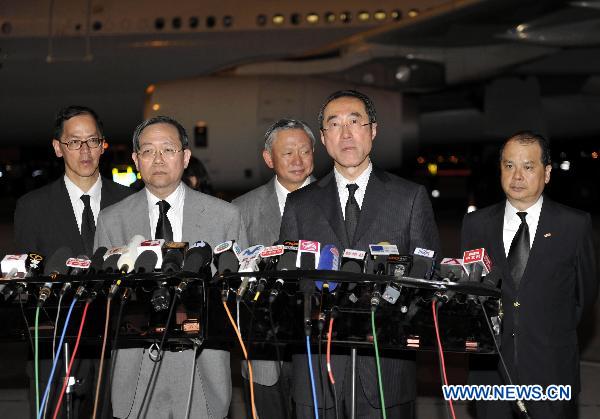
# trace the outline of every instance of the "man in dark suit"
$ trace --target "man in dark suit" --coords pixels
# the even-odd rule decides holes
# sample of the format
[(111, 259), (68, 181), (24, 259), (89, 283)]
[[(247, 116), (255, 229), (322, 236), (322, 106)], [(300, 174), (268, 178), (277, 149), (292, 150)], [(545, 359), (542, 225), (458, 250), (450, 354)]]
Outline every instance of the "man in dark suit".
[[(281, 119), (274, 123), (266, 132), (264, 149), (262, 154), (266, 165), (275, 172), (275, 176), (267, 183), (239, 197), (232, 201), (240, 210), (247, 229), (249, 241), (252, 245), (259, 244), (270, 246), (278, 239), (282, 213), (288, 193), (292, 192), (312, 182), (313, 156), (315, 141), (314, 134), (304, 122), (291, 119)], [(259, 415), (266, 418), (287, 417), (288, 404), (290, 363), (285, 361), (279, 368), (276, 362), (270, 361), (252, 360), (256, 408)], [(242, 375), (247, 379), (246, 368), (243, 364)]]
[[(191, 156), (186, 130), (175, 119), (159, 115), (142, 122), (134, 132), (132, 157), (145, 185), (143, 190), (100, 212), (94, 246), (123, 246), (135, 235), (141, 235), (148, 239), (162, 239), (179, 242), (194, 242), (202, 239), (212, 247), (231, 239), (236, 240), (242, 247), (247, 245), (246, 231), (239, 210), (234, 206), (217, 198), (195, 191), (182, 183), (182, 176)], [(112, 394), (113, 416), (120, 418), (136, 417), (153, 418), (181, 417), (202, 418), (223, 418), (227, 416), (232, 390), (229, 352), (201, 347), (199, 355), (191, 348), (175, 351), (165, 350), (152, 380), (155, 363), (154, 352), (146, 347), (114, 350), (115, 373), (112, 382)]]
[[(111, 205), (130, 195), (133, 191), (99, 175), (99, 161), (103, 151), (104, 136), (102, 122), (92, 109), (81, 106), (67, 106), (58, 112), (55, 123), (52, 143), (56, 156), (64, 160), (66, 174), (55, 181), (25, 195), (18, 200), (14, 217), (15, 238), (18, 252), (37, 252), (49, 258), (59, 247), (67, 246), (73, 251), (72, 256), (85, 255), (92, 256), (95, 221), (101, 208)], [(99, 360), (80, 358), (75, 361), (71, 375), (82, 380), (82, 385), (75, 386), (74, 409), (75, 417), (89, 417), (92, 411), (93, 399), (93, 382)], [(43, 359), (40, 366), (41, 378), (41, 389), (45, 388), (46, 382), (51, 366), (51, 360)], [(52, 394), (56, 394), (62, 385), (60, 374), (56, 374)], [(30, 380), (31, 406), (35, 402), (33, 377), (31, 373)], [(64, 371), (61, 357), (56, 371)]]
[(39, 253), (47, 257), (51, 256), (59, 247), (68, 246), (73, 252), (73, 256), (85, 254), (91, 257), (96, 220), (101, 209), (117, 202), (134, 192), (127, 188), (99, 175), (99, 161), (103, 151), (104, 138), (102, 124), (96, 113), (92, 109), (80, 106), (67, 106), (59, 111), (56, 119), (52, 143), (56, 156), (64, 159), (65, 175), (50, 184), (26, 194), (18, 200), (14, 217), (15, 239), (18, 251)]
[[(551, 384), (571, 385), (572, 401), (525, 402), (532, 418), (572, 418), (576, 416), (576, 398), (579, 391), (579, 357), (576, 328), (585, 310), (592, 305), (596, 297), (598, 287), (590, 215), (554, 202), (542, 193), (550, 179), (551, 169), (550, 153), (547, 140), (541, 136), (527, 131), (512, 135), (503, 145), (500, 159), (502, 187), (507, 199), (497, 204), (465, 215), (462, 231), (462, 248), (466, 250), (484, 247), (488, 251), (493, 263), (500, 268), (503, 277), (501, 282), (503, 315), (501, 337), (501, 353), (508, 369), (508, 377), (503, 369), (479, 372), (474, 379), (479, 384), (538, 384), (544, 388)], [(508, 418), (517, 417), (513, 407), (506, 402), (478, 403), (478, 418)]]
[[(298, 239), (315, 240), (325, 244), (334, 244), (341, 250), (347, 248), (367, 250), (369, 244), (387, 241), (397, 245), (401, 254), (410, 254), (418, 247), (439, 251), (439, 237), (432, 210), (425, 188), (373, 167), (369, 155), (377, 132), (376, 113), (372, 101), (362, 93), (350, 90), (334, 92), (325, 102), (319, 114), (322, 142), (334, 162), (334, 170), (323, 178), (289, 195), (282, 220), (280, 239)], [(412, 355), (399, 355), (399, 358), (383, 358), (381, 366), (387, 413), (390, 417), (405, 418), (414, 416), (414, 402), (416, 395), (416, 366)], [(379, 396), (375, 360), (373, 356), (359, 356), (357, 363), (357, 415), (362, 418), (379, 418), (382, 410)], [(298, 417), (311, 417), (313, 409), (307, 365), (303, 357), (294, 356), (294, 394)], [(344, 401), (345, 411), (349, 416), (351, 384), (349, 380), (351, 365), (347, 356), (336, 356), (332, 361), (339, 400)], [(327, 410), (326, 417), (334, 417), (332, 393), (327, 390), (325, 404), (319, 397), (319, 404)], [(320, 384), (316, 394), (322, 395)]]

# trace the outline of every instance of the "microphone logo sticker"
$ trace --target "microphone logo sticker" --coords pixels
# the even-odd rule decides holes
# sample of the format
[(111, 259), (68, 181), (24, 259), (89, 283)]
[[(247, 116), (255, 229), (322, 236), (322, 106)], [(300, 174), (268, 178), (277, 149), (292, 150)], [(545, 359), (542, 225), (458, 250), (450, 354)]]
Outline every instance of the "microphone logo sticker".
[(241, 257), (242, 259), (251, 258), (258, 256), (264, 248), (264, 246), (262, 245), (257, 245), (249, 247), (242, 252)]
[(232, 241), (227, 241), (225, 242), (220, 244), (216, 246), (214, 250), (214, 254), (219, 254), (224, 252), (228, 250), (232, 247), (233, 243)]
[(367, 252), (353, 249), (345, 249), (343, 253), (343, 258), (348, 258), (360, 260), (364, 259), (366, 253)]
[(303, 252), (318, 253), (319, 251), (319, 242), (313, 241), (300, 240), (299, 243), (299, 251)]
[(66, 262), (66, 266), (75, 268), (79, 268), (88, 269), (91, 264), (91, 260), (87, 259), (73, 258), (69, 258)]
[(415, 255), (423, 256), (429, 258), (434, 258), (435, 252), (431, 250), (417, 247), (414, 252)]
[(284, 246), (282, 245), (277, 245), (273, 246), (266, 247), (261, 251), (260, 256), (263, 258), (271, 257), (281, 255), (284, 253)]

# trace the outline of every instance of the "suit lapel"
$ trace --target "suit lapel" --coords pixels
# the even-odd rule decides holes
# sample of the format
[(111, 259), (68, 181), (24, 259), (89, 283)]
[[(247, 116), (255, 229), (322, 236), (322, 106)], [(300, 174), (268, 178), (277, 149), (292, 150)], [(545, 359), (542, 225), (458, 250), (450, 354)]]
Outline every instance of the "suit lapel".
[(352, 245), (358, 242), (364, 233), (365, 234), (369, 230), (371, 225), (377, 220), (377, 216), (380, 208), (384, 207), (387, 196), (385, 189), (385, 173), (374, 168), (369, 178), (364, 197), (360, 214), (359, 220)]
[[(261, 219), (270, 220), (270, 222), (266, 223), (262, 227), (268, 230), (269, 234), (276, 238), (279, 234), (279, 229), (277, 228), (281, 223), (281, 216), (277, 194), (276, 192), (275, 177), (274, 177), (265, 188), (266, 193), (264, 199), (262, 199), (260, 211), (264, 217)], [(274, 243), (264, 243), (265, 247)]]
[(56, 220), (58, 220), (60, 234), (68, 237), (67, 243), (78, 243), (80, 248), (71, 250), (79, 254), (84, 248), (83, 242), (79, 230), (68, 192), (63, 177), (61, 177), (56, 184), (59, 193), (53, 195), (58, 197), (54, 201), (55, 208), (57, 215)]
[(334, 233), (345, 248), (350, 248), (350, 244), (347, 235), (341, 209), (340, 202), (334, 175), (333, 171), (317, 182), (319, 187), (316, 202), (321, 209), (325, 218), (329, 223)]
[(205, 207), (201, 199), (198, 198), (202, 195), (199, 193), (194, 193), (187, 185), (183, 184), (185, 192), (183, 211), (182, 230), (182, 241), (192, 243), (202, 236), (202, 228), (203, 214), (205, 210)]

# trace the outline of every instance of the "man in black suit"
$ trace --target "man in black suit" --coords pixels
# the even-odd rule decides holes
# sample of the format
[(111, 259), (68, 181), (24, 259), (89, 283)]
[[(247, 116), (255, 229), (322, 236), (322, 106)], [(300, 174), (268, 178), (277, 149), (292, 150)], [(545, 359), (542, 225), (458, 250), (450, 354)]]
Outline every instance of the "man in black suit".
[[(369, 156), (377, 130), (376, 115), (373, 103), (366, 95), (352, 90), (334, 92), (325, 102), (319, 114), (322, 142), (334, 162), (334, 170), (323, 178), (289, 195), (285, 207), (280, 233), (280, 240), (315, 240), (325, 244), (334, 244), (342, 251), (347, 248), (368, 250), (368, 245), (384, 241), (397, 245), (401, 254), (410, 254), (418, 247), (439, 251), (439, 237), (432, 210), (425, 188), (373, 167)], [(403, 354), (395, 358), (382, 358), (382, 370), (386, 409), (390, 418), (409, 418), (414, 416), (414, 402), (416, 395), (416, 368), (414, 356)], [(375, 360), (373, 356), (359, 356), (357, 363), (357, 416), (363, 418), (380, 418), (382, 410), (379, 396)], [(312, 417), (313, 405), (305, 356), (294, 356), (294, 394), (298, 418)], [(335, 356), (332, 361), (338, 399), (343, 403), (345, 412), (349, 417), (351, 384), (349, 380), (351, 367), (348, 356)], [(335, 417), (332, 393), (326, 388), (326, 401), (321, 400), (322, 389), (319, 384), (317, 391), (320, 407), (326, 407), (326, 418)]]
[(59, 247), (68, 246), (73, 252), (73, 256), (84, 254), (91, 257), (92, 253), (96, 219), (100, 210), (121, 200), (131, 194), (133, 191), (99, 175), (99, 161), (104, 149), (104, 140), (102, 123), (95, 112), (90, 108), (79, 106), (67, 106), (59, 111), (56, 119), (52, 143), (56, 156), (64, 158), (65, 174), (54, 182), (26, 194), (18, 200), (14, 216), (15, 239), (18, 251), (39, 253), (47, 257), (51, 256)]
[[(103, 150), (104, 137), (102, 124), (96, 113), (90, 108), (79, 106), (67, 106), (59, 111), (56, 118), (52, 143), (56, 156), (64, 158), (65, 174), (55, 181), (43, 187), (28, 193), (18, 200), (14, 217), (15, 238), (18, 252), (36, 252), (49, 258), (59, 247), (66, 246), (72, 250), (72, 256), (85, 255), (92, 256), (95, 222), (101, 209), (119, 201), (134, 192), (99, 175), (99, 160)], [(75, 361), (72, 371), (72, 376), (83, 380), (81, 385), (75, 387), (74, 408), (75, 417), (91, 417), (93, 403), (93, 383), (99, 360), (83, 358)], [(51, 360), (43, 359), (40, 365), (40, 389), (44, 390), (51, 366)], [(60, 357), (52, 395), (56, 394), (62, 385), (60, 372), (65, 370)], [(30, 379), (30, 405), (34, 407), (35, 399), (32, 373)]]
[[(542, 193), (550, 179), (551, 169), (550, 153), (547, 140), (542, 136), (529, 132), (521, 132), (510, 137), (504, 144), (500, 156), (501, 184), (507, 200), (466, 215), (464, 219), (462, 231), (462, 248), (466, 250), (484, 247), (488, 251), (493, 263), (500, 268), (503, 277), (501, 282), (503, 315), (501, 337), (501, 353), (508, 369), (508, 377), (503, 369), (479, 372), (476, 384), (538, 384), (544, 388), (551, 384), (571, 385), (572, 399), (568, 402), (525, 402), (532, 418), (572, 418), (576, 416), (576, 398), (579, 391), (579, 357), (576, 328), (585, 310), (591, 307), (596, 297), (598, 287), (590, 215), (554, 202)], [(517, 417), (513, 407), (506, 402), (477, 403), (478, 417), (493, 418), (508, 418)]]

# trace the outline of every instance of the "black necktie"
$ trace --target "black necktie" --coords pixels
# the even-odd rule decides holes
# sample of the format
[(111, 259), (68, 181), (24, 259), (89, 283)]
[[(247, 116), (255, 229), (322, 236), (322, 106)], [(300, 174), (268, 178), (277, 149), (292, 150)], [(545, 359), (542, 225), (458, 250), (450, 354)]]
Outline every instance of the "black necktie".
[(345, 224), (348, 237), (350, 243), (353, 243), (354, 236), (358, 222), (360, 214), (360, 209), (358, 204), (355, 198), (355, 193), (359, 186), (355, 184), (348, 184), (346, 186), (349, 192), (349, 196), (345, 208)]
[(521, 218), (521, 223), (512, 241), (508, 256), (508, 261), (511, 273), (516, 286), (518, 288), (528, 260), (530, 249), (530, 242), (529, 229), (526, 220), (527, 212), (517, 212), (517, 215)]
[(167, 241), (173, 241), (173, 234), (171, 225), (167, 215), (170, 205), (167, 201), (162, 200), (157, 202), (157, 204), (159, 207), (159, 216), (156, 228), (155, 239), (164, 239)]
[(86, 255), (91, 256), (93, 252), (93, 246), (95, 230), (95, 223), (93, 213), (90, 204), (90, 195), (85, 194), (80, 197), (84, 204), (84, 207), (82, 215), (81, 232), (82, 239), (85, 249)]

